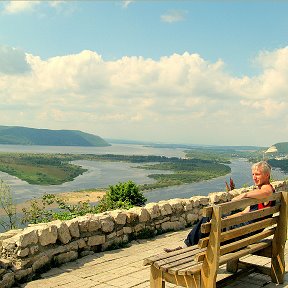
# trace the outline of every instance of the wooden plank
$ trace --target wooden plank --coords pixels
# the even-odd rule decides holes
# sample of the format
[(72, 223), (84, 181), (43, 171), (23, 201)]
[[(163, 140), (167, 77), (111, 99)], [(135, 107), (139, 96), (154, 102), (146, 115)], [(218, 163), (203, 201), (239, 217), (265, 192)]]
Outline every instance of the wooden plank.
[(255, 220), (260, 219), (267, 216), (274, 214), (280, 211), (280, 206), (278, 203), (278, 205), (271, 207), (264, 208), (260, 210), (253, 211), (243, 214), (242, 215), (233, 217), (233, 215), (232, 214), (229, 218), (223, 219), (222, 223), (222, 227), (223, 229), (234, 225), (238, 225), (242, 223)]
[(232, 252), (234, 253), (229, 253), (219, 257), (219, 265), (222, 265), (228, 262), (228, 261), (238, 259), (247, 255), (254, 253), (263, 249), (265, 249), (271, 245), (271, 240), (269, 241), (270, 240), (252, 244), (238, 251)]
[(199, 273), (197, 274), (187, 276), (185, 275), (172, 275), (168, 273), (164, 273), (163, 278), (164, 276), (165, 281), (176, 285), (179, 286), (190, 288), (201, 288), (200, 283), (200, 277)]
[(150, 270), (150, 288), (163, 288), (165, 287), (165, 283), (163, 286), (162, 272), (158, 269), (151, 265)]
[[(248, 206), (256, 204), (257, 203), (262, 203), (268, 201), (264, 199), (264, 202), (262, 198), (260, 201), (258, 199), (248, 198), (244, 198), (246, 199), (238, 200), (236, 203), (231, 201), (223, 203), (216, 204), (216, 205), (220, 205), (222, 206), (222, 210), (224, 214), (226, 213), (230, 213), (231, 211), (247, 207)], [(212, 206), (207, 207), (203, 208), (203, 216), (212, 218), (211, 217), (212, 213)], [(281, 196), (279, 194), (281, 193), (279, 192), (275, 193), (274, 192), (271, 199), (274, 200), (280, 200)], [(269, 197), (265, 199), (270, 199)], [(254, 203), (254, 204), (248, 204), (250, 203)], [(253, 202), (257, 201), (256, 202), (256, 203)], [(241, 201), (240, 203), (238, 202)]]
[[(268, 207), (260, 210), (254, 211), (237, 216), (233, 217), (233, 215), (232, 215), (228, 218), (224, 219), (221, 221), (221, 225), (222, 229), (235, 225), (238, 225), (244, 222), (262, 218), (263, 217), (277, 213), (280, 209), (280, 205), (279, 204), (277, 205), (272, 207)], [(211, 228), (211, 224), (209, 223), (205, 223), (201, 225), (201, 232), (204, 233), (209, 233)]]
[(220, 248), (220, 255), (224, 255), (228, 253), (230, 253), (236, 250), (238, 250), (242, 248), (257, 242), (274, 234), (276, 229), (274, 228), (270, 228), (272, 229), (265, 230), (262, 232), (240, 240), (224, 245)]
[[(275, 228), (271, 228), (260, 233), (258, 233), (252, 236), (227, 244), (220, 247), (220, 254), (221, 256), (232, 252), (257, 242), (274, 234), (275, 232)], [(198, 253), (195, 257), (195, 261), (197, 262), (204, 261), (205, 256), (205, 252), (200, 252), (202, 253)]]
[(273, 193), (270, 197), (268, 197), (261, 199), (250, 198), (246, 198), (236, 201), (232, 201), (224, 203), (218, 204), (222, 209), (222, 213), (224, 214), (228, 214), (233, 211), (236, 210), (242, 209), (255, 204), (267, 202), (275, 200), (280, 200), (281, 198), (281, 192), (275, 192), (277, 193)]
[[(186, 273), (187, 272), (183, 273), (179, 273), (179, 271), (185, 271), (194, 269), (196, 265), (198, 268), (199, 263), (198, 263), (194, 261), (190, 261), (192, 262), (188, 262), (181, 264), (183, 265), (177, 265), (179, 266), (169, 268), (168, 271), (169, 273), (174, 274), (185, 275)], [(195, 269), (198, 270), (200, 269)]]
[[(246, 225), (241, 227), (226, 231), (221, 233), (221, 237), (220, 240), (221, 242), (233, 239), (234, 238), (239, 237), (248, 233), (252, 233), (253, 232), (276, 224), (279, 218), (280, 217), (274, 217), (272, 218), (264, 219), (264, 220)], [(203, 249), (203, 248), (207, 247), (209, 241), (209, 237), (205, 237), (205, 238), (200, 239), (198, 245), (199, 249)]]
[(253, 223), (240, 227), (226, 231), (221, 234), (221, 242), (227, 241), (230, 240), (241, 237), (242, 236), (251, 233), (261, 230), (265, 228), (271, 227), (273, 225), (277, 224), (279, 217), (273, 217), (275, 218), (271, 218), (265, 219), (261, 221)]
[(213, 206), (213, 210), (211, 222), (211, 229), (209, 243), (205, 255), (201, 269), (201, 283), (203, 286), (203, 288), (212, 288), (216, 287), (216, 283), (217, 271), (219, 266), (220, 246), (221, 222), (221, 216), (222, 214), (221, 207), (217, 205)]
[(187, 253), (187, 252), (199, 249), (198, 246), (199, 245), (195, 245), (175, 251), (167, 253), (167, 252), (155, 255), (148, 257), (143, 260), (143, 265), (145, 266), (153, 264), (156, 260), (157, 261), (168, 258), (172, 257), (176, 255), (179, 255)]
[(273, 282), (282, 284), (284, 280), (285, 268), (284, 252), (287, 235), (287, 228), (288, 206), (288, 192), (281, 192), (282, 199), (281, 197), (280, 217), (275, 234), (275, 236), (272, 242), (272, 249), (271, 272), (271, 277)]
[[(194, 255), (198, 253), (199, 252), (194, 251), (190, 251), (189, 253), (182, 254), (173, 256), (173, 257), (168, 258), (159, 260), (154, 262), (154, 266), (157, 268), (159, 268), (164, 271), (168, 270), (170, 268), (187, 262), (190, 263), (194, 261)], [(200, 251), (204, 251), (203, 249)]]
[[(157, 262), (157, 265), (166, 264), (177, 261), (181, 259), (187, 258), (191, 258), (196, 254), (205, 250), (203, 249), (198, 249), (196, 250), (186, 250), (185, 253), (170, 255), (169, 256), (164, 258), (164, 257), (160, 259), (155, 261), (154, 264), (154, 266)], [(170, 254), (169, 252), (168, 254)]]
[(209, 207), (204, 207), (202, 211), (202, 215), (203, 217), (207, 217), (211, 218), (213, 209), (212, 206), (207, 206)]

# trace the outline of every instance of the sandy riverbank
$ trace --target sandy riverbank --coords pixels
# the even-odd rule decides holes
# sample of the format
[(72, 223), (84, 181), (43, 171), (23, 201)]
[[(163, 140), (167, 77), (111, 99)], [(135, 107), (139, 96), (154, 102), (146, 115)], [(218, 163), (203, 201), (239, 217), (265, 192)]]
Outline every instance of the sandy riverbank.
[[(55, 194), (57, 197), (62, 199), (69, 204), (74, 205), (81, 201), (82, 202), (86, 201), (90, 201), (92, 203), (98, 202), (106, 193), (106, 191), (95, 191), (83, 190), (85, 191), (71, 192), (67, 192), (59, 193)], [(25, 202), (17, 204), (16, 207), (16, 211), (21, 213), (23, 208), (29, 208), (31, 204), (31, 200)], [(0, 209), (0, 215), (4, 215), (5, 214), (3, 210), (4, 209)], [(41, 199), (34, 199), (32, 200), (36, 200), (39, 204), (41, 203)], [(52, 205), (48, 207), (54, 208), (53, 205)]]

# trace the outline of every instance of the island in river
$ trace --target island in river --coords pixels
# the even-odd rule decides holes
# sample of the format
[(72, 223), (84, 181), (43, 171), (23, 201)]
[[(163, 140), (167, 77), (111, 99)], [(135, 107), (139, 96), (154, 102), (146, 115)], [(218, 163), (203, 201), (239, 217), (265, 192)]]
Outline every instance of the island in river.
[(44, 185), (58, 185), (72, 180), (88, 170), (70, 162), (78, 160), (130, 162), (139, 164), (138, 168), (150, 170), (161, 170), (169, 173), (150, 174), (148, 177), (155, 179), (156, 183), (143, 184), (140, 188), (144, 190), (179, 185), (207, 180), (228, 174), (232, 170), (226, 163), (230, 162), (226, 159), (222, 158), (216, 161), (215, 159), (211, 160), (194, 158), (184, 158), (160, 156), (150, 155), (152, 156), (136, 155), (119, 155), (107, 154), (103, 155), (87, 154), (56, 154), (34, 153), (0, 153), (0, 171), (5, 172), (31, 184)]

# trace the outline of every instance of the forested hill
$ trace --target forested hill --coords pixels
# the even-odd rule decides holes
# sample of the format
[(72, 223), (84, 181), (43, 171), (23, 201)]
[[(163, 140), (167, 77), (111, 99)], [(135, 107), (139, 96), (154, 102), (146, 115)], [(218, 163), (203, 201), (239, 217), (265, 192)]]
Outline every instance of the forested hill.
[(281, 143), (277, 143), (272, 146), (275, 146), (276, 148), (278, 153), (281, 153), (288, 154), (288, 142), (279, 142)]
[(100, 137), (92, 134), (85, 133), (81, 131), (75, 130), (59, 130), (39, 129), (23, 127), (13, 126), (0, 126), (0, 144), (28, 145), (36, 145), (59, 146), (96, 146), (101, 147), (106, 146), (110, 146), (110, 144)]

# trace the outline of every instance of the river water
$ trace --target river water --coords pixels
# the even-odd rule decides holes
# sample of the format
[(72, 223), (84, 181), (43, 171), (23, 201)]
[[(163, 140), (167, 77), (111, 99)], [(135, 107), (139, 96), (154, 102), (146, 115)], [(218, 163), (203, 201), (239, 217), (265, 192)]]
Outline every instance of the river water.
[[(35, 198), (41, 197), (44, 193), (54, 193), (76, 191), (92, 188), (105, 188), (111, 185), (131, 180), (138, 184), (153, 183), (153, 179), (148, 178), (148, 174), (159, 173), (159, 171), (148, 170), (136, 168), (140, 164), (134, 164), (122, 162), (111, 162), (89, 161), (80, 160), (74, 162), (89, 170), (83, 174), (79, 176), (72, 181), (59, 185), (51, 185), (47, 186), (39, 185), (32, 185), (6, 173), (0, 172), (0, 178), (10, 185), (15, 202), (18, 203)], [(206, 195), (211, 192), (221, 191), (225, 191), (225, 181), (229, 182), (231, 176), (237, 188), (243, 187), (243, 185), (252, 185), (251, 172), (250, 168), (251, 164), (244, 159), (234, 159), (230, 165), (232, 171), (230, 174), (210, 180), (196, 183), (157, 189), (145, 193), (145, 197), (149, 200), (147, 202), (155, 202), (172, 198), (188, 198), (194, 195)], [(131, 155), (157, 155), (171, 157), (185, 157), (184, 149), (153, 148), (140, 145), (128, 145), (117, 144), (107, 147), (85, 147), (41, 146), (1, 145), (0, 146), (0, 152), (50, 153), (92, 154), (108, 154)], [(272, 170), (272, 179), (286, 179), (288, 175), (278, 170)], [(160, 171), (164, 173), (170, 173), (166, 171)]]

